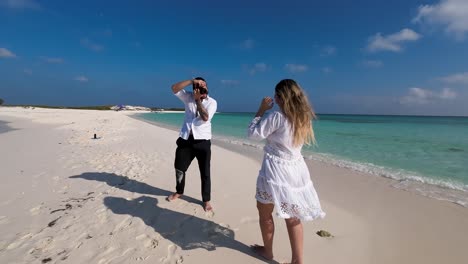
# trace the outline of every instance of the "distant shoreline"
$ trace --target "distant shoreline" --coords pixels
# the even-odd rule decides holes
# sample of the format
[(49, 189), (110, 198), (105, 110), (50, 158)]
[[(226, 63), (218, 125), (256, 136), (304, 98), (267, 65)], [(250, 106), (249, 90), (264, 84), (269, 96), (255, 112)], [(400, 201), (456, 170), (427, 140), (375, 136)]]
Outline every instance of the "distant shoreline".
[[(468, 118), (468, 116), (458, 115), (459, 116), (433, 115), (415, 115), (393, 114), (354, 114), (332, 113), (316, 113), (317, 117), (324, 116), (364, 116), (369, 117), (373, 116), (378, 117), (384, 116), (385, 117), (405, 117), (428, 118)], [(60, 106), (38, 105), (1, 105), (0, 107), (11, 107), (34, 108), (57, 109), (64, 109), (87, 110), (104, 110), (102, 111), (111, 110), (116, 111), (110, 108), (115, 105), (89, 106)], [(152, 110), (150, 112), (169, 113), (177, 113), (184, 112), (186, 109), (178, 108), (171, 108), (149, 107), (145, 107)], [(221, 113), (247, 113), (245, 114), (255, 113), (255, 111), (227, 111)]]

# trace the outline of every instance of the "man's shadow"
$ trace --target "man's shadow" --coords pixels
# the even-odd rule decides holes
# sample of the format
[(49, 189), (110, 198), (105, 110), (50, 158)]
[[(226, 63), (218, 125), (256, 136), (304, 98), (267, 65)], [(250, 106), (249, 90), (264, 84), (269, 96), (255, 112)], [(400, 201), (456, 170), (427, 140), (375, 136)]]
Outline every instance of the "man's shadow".
[[(147, 225), (151, 227), (164, 238), (170, 241), (184, 250), (189, 250), (201, 248), (211, 251), (219, 247), (224, 247), (232, 249), (251, 256), (261, 261), (269, 263), (279, 263), (275, 261), (267, 261), (253, 252), (250, 247), (236, 240), (234, 231), (227, 226), (218, 224), (212, 221), (195, 216), (179, 212), (164, 208), (158, 207), (159, 200), (153, 197), (143, 195), (130, 201), (120, 197), (114, 197), (110, 196), (104, 198), (104, 205), (116, 214), (128, 215), (140, 218)], [(166, 196), (172, 193), (172, 192), (148, 185), (138, 181), (129, 179), (126, 177), (110, 173), (83, 173), (83, 174), (69, 177), (106, 182), (108, 185), (132, 192), (151, 195)], [(199, 203), (199, 201), (190, 197), (184, 196), (184, 199), (189, 202)]]
[[(89, 180), (104, 182), (108, 185), (114, 187), (131, 192), (150, 195), (161, 196), (166, 197), (174, 193), (169, 191), (155, 187), (139, 181), (123, 176), (112, 173), (92, 172), (88, 172), (78, 175), (68, 177), (73, 179), (78, 178)], [(179, 198), (188, 202), (202, 205), (202, 201), (193, 198), (185, 195)]]

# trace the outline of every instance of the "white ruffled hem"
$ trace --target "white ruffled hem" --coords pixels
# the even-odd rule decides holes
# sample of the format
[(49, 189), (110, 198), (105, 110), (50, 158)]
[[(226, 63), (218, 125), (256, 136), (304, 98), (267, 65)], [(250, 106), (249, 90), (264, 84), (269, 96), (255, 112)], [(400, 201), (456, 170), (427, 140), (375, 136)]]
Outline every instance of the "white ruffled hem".
[(257, 181), (256, 200), (265, 204), (274, 204), (276, 208), (276, 214), (278, 217), (287, 219), (292, 218), (296, 218), (305, 221), (309, 221), (325, 217), (325, 213), (323, 212), (315, 190), (311, 181), (305, 186), (297, 188), (293, 188), (279, 185), (267, 181), (264, 176), (259, 176)]
[(264, 159), (257, 180), (256, 198), (260, 203), (271, 204), (275, 204), (277, 216), (281, 218), (296, 218), (305, 221), (314, 220), (318, 218), (322, 218), (326, 215), (322, 210), (318, 196), (311, 180), (307, 166), (302, 156), (298, 155), (290, 155), (266, 145)]

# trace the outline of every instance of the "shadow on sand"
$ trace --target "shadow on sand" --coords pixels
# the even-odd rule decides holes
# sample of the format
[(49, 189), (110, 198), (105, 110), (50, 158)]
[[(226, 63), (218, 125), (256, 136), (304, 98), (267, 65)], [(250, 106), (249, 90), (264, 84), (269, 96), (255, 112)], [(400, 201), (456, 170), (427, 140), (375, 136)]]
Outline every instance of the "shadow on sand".
[(8, 122), (0, 120), (0, 134), (5, 133), (11, 131), (18, 130), (14, 128), (12, 128), (7, 124), (11, 122)]
[[(104, 205), (116, 214), (128, 215), (139, 218), (147, 225), (152, 228), (164, 238), (170, 241), (184, 250), (189, 250), (201, 248), (210, 251), (216, 250), (217, 247), (223, 247), (232, 249), (251, 256), (260, 261), (268, 263), (279, 263), (275, 261), (267, 261), (254, 253), (250, 247), (236, 240), (234, 231), (226, 225), (216, 223), (212, 221), (195, 216), (179, 212), (164, 208), (158, 206), (159, 201), (155, 198), (146, 195), (168, 196), (172, 192), (148, 185), (144, 183), (122, 176), (110, 173), (83, 173), (83, 174), (69, 177), (74, 179), (78, 178), (106, 182), (108, 185), (132, 192), (144, 194), (134, 200), (129, 200), (119, 197), (114, 197), (110, 196), (104, 198)], [(200, 201), (190, 197), (184, 196), (184, 200), (200, 205)]]
[[(167, 190), (161, 189), (133, 179), (123, 176), (112, 173), (92, 172), (88, 172), (78, 175), (68, 177), (73, 179), (78, 178), (95, 181), (104, 182), (108, 185), (114, 187), (131, 192), (149, 195), (162, 196), (166, 197), (173, 193)], [(202, 205), (202, 201), (193, 198), (185, 195), (179, 198), (188, 202)]]

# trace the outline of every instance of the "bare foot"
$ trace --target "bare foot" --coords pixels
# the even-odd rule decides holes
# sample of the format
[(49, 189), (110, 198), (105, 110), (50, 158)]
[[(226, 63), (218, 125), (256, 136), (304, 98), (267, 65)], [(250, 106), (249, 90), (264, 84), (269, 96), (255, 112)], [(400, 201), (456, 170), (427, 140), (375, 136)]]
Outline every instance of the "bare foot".
[(264, 246), (261, 246), (256, 244), (251, 246), (251, 249), (257, 254), (268, 260), (273, 260), (273, 253), (271, 252), (266, 252), (266, 250)]
[(165, 199), (170, 202), (175, 200), (182, 196), (183, 195), (176, 193), (174, 193), (170, 195)]
[(210, 203), (211, 202), (205, 202), (203, 203), (203, 207), (206, 213), (207, 212), (208, 212), (212, 210), (213, 209)]

